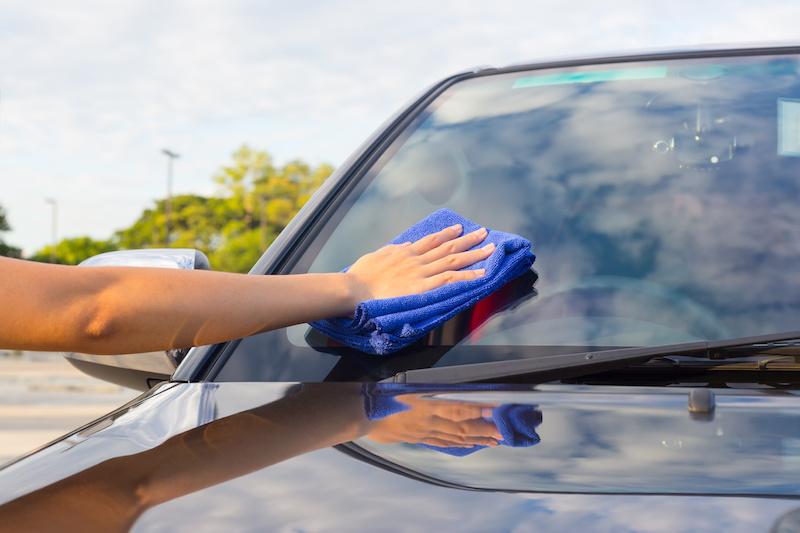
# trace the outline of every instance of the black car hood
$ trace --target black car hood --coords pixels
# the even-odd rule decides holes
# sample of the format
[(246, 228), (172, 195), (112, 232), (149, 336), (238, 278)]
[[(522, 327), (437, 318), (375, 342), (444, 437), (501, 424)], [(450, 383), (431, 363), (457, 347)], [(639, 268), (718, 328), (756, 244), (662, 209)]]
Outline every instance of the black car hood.
[[(348, 384), (201, 383), (164, 385), (132, 404), (0, 470), (0, 527), (64, 526), (63, 519), (84, 530), (185, 531), (254, 530), (429, 530), (433, 529), (543, 531), (749, 531), (789, 530), (798, 526), (800, 452), (800, 399), (790, 393), (716, 390), (716, 411), (700, 420), (687, 411), (687, 389), (554, 386), (498, 386), (419, 387)], [(472, 447), (475, 413), (488, 423), (503, 405), (519, 406), (532, 426), (525, 439), (487, 447)]]

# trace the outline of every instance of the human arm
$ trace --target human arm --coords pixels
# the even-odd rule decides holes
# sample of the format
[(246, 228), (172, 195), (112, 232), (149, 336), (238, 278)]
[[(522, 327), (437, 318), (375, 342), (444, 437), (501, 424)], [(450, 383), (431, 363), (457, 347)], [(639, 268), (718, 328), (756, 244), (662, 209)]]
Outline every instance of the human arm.
[(214, 272), (142, 268), (110, 267), (79, 268), (0, 258), (0, 289), (5, 309), (5, 318), (0, 323), (0, 348), (63, 351), (102, 354), (135, 353), (215, 343), (293, 324), (351, 314), (359, 301), (420, 293), (450, 282), (478, 277), (482, 271), (460, 269), (485, 258), (493, 251), (492, 247), (469, 250), (485, 238), (486, 232), (481, 230), (462, 236), (459, 226), (445, 229), (413, 243), (388, 246), (361, 258), (345, 273), (274, 276), (251, 276)]

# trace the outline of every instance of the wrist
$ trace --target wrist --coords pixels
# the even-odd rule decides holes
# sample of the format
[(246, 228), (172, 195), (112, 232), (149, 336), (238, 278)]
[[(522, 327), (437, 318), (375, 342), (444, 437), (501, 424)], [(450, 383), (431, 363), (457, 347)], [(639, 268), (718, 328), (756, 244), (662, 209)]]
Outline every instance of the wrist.
[(341, 274), (343, 280), (343, 284), (345, 288), (345, 299), (348, 311), (351, 315), (359, 304), (364, 301), (372, 298), (368, 287), (358, 276), (350, 272), (345, 272)]

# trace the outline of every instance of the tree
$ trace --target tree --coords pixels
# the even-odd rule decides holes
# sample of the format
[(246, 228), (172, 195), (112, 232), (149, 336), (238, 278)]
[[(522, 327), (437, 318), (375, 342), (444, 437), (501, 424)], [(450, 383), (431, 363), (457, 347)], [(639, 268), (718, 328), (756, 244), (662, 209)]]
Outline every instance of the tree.
[(153, 208), (146, 209), (131, 226), (115, 233), (114, 239), (120, 248), (129, 249), (159, 247), (196, 248), (207, 254), (214, 250), (219, 244), (221, 230), (231, 219), (235, 219), (237, 213), (230, 211), (230, 207), (225, 199), (195, 195), (181, 195), (172, 198), (171, 219), (171, 233), (168, 237), (168, 243), (164, 241), (164, 228), (166, 224), (165, 200), (158, 200)]
[[(231, 232), (231, 235), (224, 238), (221, 245), (209, 255), (209, 261), (215, 270), (246, 273), (260, 257), (263, 251), (262, 243), (262, 237), (259, 230), (247, 229), (249, 230)], [(270, 240), (274, 240), (274, 235)]]
[(75, 265), (95, 255), (111, 251), (116, 250), (117, 246), (112, 241), (106, 240), (96, 240), (86, 236), (66, 238), (57, 243), (55, 247), (48, 245), (42, 248), (28, 259), (41, 262), (53, 262), (61, 264)]
[(333, 172), (333, 166), (323, 164), (313, 167), (299, 159), (291, 161), (282, 166), (276, 166), (268, 152), (254, 150), (245, 144), (232, 154), (232, 163), (221, 168), (213, 179), (220, 187), (220, 193), (226, 204), (226, 215), (231, 217), (222, 228), (220, 246), (210, 253), (210, 260), (215, 269), (245, 272), (249, 270), (261, 255), (321, 184)]
[(14, 257), (17, 258), (21, 257), (21, 249), (6, 244), (2, 238), (2, 233), (10, 231), (11, 227), (8, 222), (6, 213), (2, 206), (0, 206), (0, 256)]
[[(166, 215), (165, 200), (157, 200), (154, 206), (145, 210), (130, 227), (116, 231), (110, 240), (98, 241), (85, 237), (61, 240), (55, 248), (55, 261), (73, 265), (94, 254), (115, 249), (131, 249), (161, 247), (194, 248), (206, 253), (214, 270), (247, 272), (319, 186), (334, 169), (325, 163), (314, 167), (298, 159), (276, 167), (269, 152), (254, 150), (244, 144), (232, 154), (232, 161), (221, 168), (213, 178), (219, 187), (217, 196), (181, 195), (172, 198), (170, 233), (165, 239)], [(48, 246), (37, 252), (32, 259), (49, 262), (52, 248)]]

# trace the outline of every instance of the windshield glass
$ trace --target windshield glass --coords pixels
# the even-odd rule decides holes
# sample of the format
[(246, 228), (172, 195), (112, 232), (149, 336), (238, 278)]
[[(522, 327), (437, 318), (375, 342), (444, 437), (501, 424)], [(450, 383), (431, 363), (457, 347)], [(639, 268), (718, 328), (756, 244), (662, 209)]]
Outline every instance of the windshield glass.
[[(592, 347), (642, 346), (753, 335), (796, 329), (800, 308), (800, 226), (800, 73), (797, 56), (782, 55), (612, 64), (489, 75), (458, 82), (439, 96), (386, 152), (343, 203), (291, 271), (338, 271), (437, 209), (447, 207), (489, 228), (516, 233), (532, 240), (536, 254), (534, 291), (520, 285), (501, 298), (456, 318), (398, 357), (415, 356), (420, 360), (406, 366), (448, 365)], [(247, 339), (236, 351), (248, 354), (230, 359), (220, 377), (230, 379), (269, 373), (271, 379), (320, 379), (337, 366), (342, 349), (304, 325)], [(285, 362), (266, 371), (255, 353), (280, 348)], [(344, 365), (364, 369), (370, 358), (357, 356)]]

